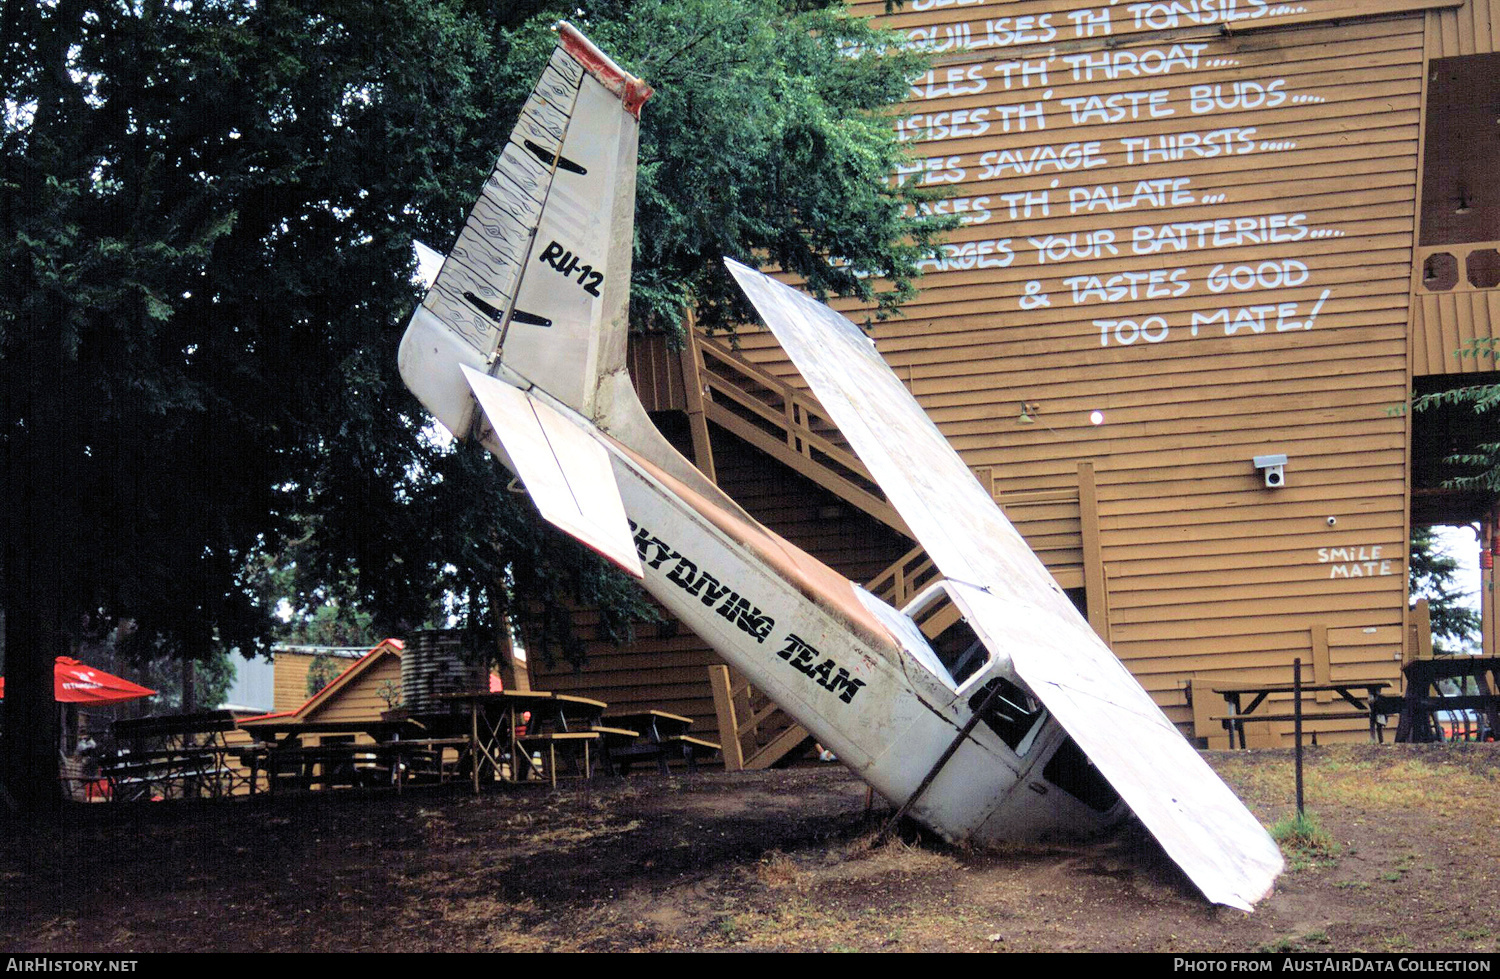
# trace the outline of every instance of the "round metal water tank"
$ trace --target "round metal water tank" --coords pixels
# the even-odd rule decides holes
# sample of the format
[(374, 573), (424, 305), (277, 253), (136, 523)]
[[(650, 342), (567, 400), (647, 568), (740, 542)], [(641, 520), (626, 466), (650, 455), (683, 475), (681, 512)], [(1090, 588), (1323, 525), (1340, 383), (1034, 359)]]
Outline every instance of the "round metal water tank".
[(440, 710), (446, 705), (440, 698), (444, 694), (488, 690), (488, 673), (483, 663), (471, 663), (464, 641), (464, 633), (459, 630), (423, 630), (412, 634), (406, 644), (401, 663), (402, 705), (409, 711), (418, 713)]

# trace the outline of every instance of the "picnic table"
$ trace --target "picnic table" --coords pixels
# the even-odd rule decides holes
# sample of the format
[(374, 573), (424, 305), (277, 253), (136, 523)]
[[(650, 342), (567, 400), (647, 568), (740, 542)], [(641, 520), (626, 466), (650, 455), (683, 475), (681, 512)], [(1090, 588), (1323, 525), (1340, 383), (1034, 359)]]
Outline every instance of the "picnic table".
[(606, 758), (611, 767), (618, 766), (619, 774), (627, 774), (632, 763), (639, 760), (655, 760), (660, 774), (668, 774), (668, 757), (679, 752), (686, 762), (690, 772), (696, 772), (698, 756), (712, 754), (720, 749), (720, 744), (690, 735), (693, 719), (659, 710), (650, 709), (611, 714), (603, 718), (604, 730), (620, 730), (637, 735), (638, 740), (616, 743), (606, 740)]
[(469, 743), (463, 755), (476, 793), (483, 779), (517, 781), (544, 774), (555, 787), (559, 759), (586, 777), (592, 775), (592, 748), (602, 737), (594, 728), (606, 703), (591, 698), (540, 691), (477, 691), (441, 695), (438, 699), (446, 703), (448, 709), (411, 715), (436, 736), (451, 738), (467, 734)]
[[(1228, 713), (1211, 719), (1220, 721), (1228, 732), (1231, 748), (1237, 735), (1240, 749), (1246, 747), (1244, 726), (1246, 722), (1263, 721), (1291, 721), (1296, 719), (1295, 706), (1282, 713), (1257, 714), (1256, 710), (1273, 694), (1291, 694), (1298, 689), (1293, 683), (1273, 683), (1269, 684), (1239, 684), (1212, 688), (1214, 693), (1224, 696)], [(1322, 720), (1359, 718), (1368, 720), (1371, 740), (1378, 741), (1381, 736), (1381, 724), (1376, 709), (1376, 700), (1381, 690), (1389, 686), (1389, 682), (1360, 680), (1300, 684), (1301, 693), (1334, 692), (1348, 705), (1350, 709), (1301, 711), (1303, 722)], [(1248, 704), (1244, 703), (1244, 697), (1251, 697)], [(1362, 698), (1355, 691), (1365, 691)]]
[[(1500, 657), (1456, 656), (1412, 661), (1404, 667), (1405, 691), (1399, 702), (1400, 713), (1395, 738), (1396, 742), (1424, 742), (1445, 740), (1441, 713), (1478, 715), (1484, 722), (1476, 733), (1480, 738), (1500, 731)], [(1439, 680), (1465, 680), (1472, 677), (1480, 693), (1451, 696), (1429, 693)], [(1395, 698), (1382, 698), (1382, 708), (1388, 711), (1397, 707)]]
[[(257, 740), (255, 744), (236, 750), (241, 763), (249, 768), (250, 792), (255, 794), (261, 770), (265, 771), (268, 791), (274, 793), (278, 783), (287, 783), (307, 790), (318, 783), (327, 788), (344, 785), (361, 786), (394, 783), (399, 791), (403, 782), (417, 773), (430, 773), (436, 769), (433, 752), (420, 743), (425, 732), (422, 726), (406, 720), (301, 721), (285, 718), (243, 721), (239, 726)], [(318, 739), (315, 745), (302, 740), (310, 736)], [(371, 740), (360, 743), (361, 735)]]
[(210, 711), (187, 714), (150, 716), (116, 721), (110, 726), (116, 748), (100, 758), (100, 776), (107, 781), (112, 799), (119, 801), (156, 798), (209, 796), (216, 798), (231, 793), (239, 774), (228, 762), (229, 747), (225, 735), (237, 725), (230, 711)]
[(545, 749), (546, 755), (542, 768), (555, 788), (559, 757), (567, 764), (572, 773), (590, 779), (593, 774), (593, 749), (604, 737), (597, 729), (606, 703), (592, 698), (565, 694), (554, 694), (538, 709), (533, 709), (529, 721), (512, 729), (520, 754), (512, 756), (528, 760), (528, 764), (513, 767), (513, 772), (523, 779), (537, 773), (534, 761)]

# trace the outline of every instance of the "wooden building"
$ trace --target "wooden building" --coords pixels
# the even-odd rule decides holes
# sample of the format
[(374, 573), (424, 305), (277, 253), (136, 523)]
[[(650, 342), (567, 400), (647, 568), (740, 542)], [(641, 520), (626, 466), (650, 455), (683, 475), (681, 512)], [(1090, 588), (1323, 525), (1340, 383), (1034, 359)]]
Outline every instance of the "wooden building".
[[(375, 720), (401, 702), (401, 659), (405, 646), (401, 640), (387, 638), (367, 650), (354, 647), (323, 647), (280, 645), (274, 649), (276, 704), (273, 712), (242, 720), (280, 718), (289, 721), (358, 721)], [(308, 681), (313, 661), (321, 656), (339, 665), (339, 672), (328, 682), (309, 694)], [(250, 738), (244, 731), (237, 731), (233, 744), (249, 744)], [(307, 745), (320, 743), (319, 737), (308, 737)], [(361, 734), (360, 740), (370, 740)]]
[[(919, 160), (897, 177), (941, 189), (940, 210), (963, 219), (903, 316), (873, 329), (878, 347), (1105, 639), (1187, 735), (1223, 744), (1214, 682), (1283, 679), (1299, 656), (1317, 679), (1399, 679), (1399, 665), (1416, 647), (1405, 572), (1411, 524), (1481, 521), (1493, 540), (1492, 498), (1442, 491), (1441, 458), (1465, 437), (1465, 419), (1414, 416), (1405, 408), (1414, 390), (1441, 390), (1496, 370), (1492, 353), (1459, 354), (1500, 319), (1500, 0), (1118, 0), (909, 0), (890, 17), (878, 0), (853, 4), (935, 55), (894, 124)], [(748, 330), (737, 349), (698, 334), (681, 354), (648, 337), (631, 348), (636, 384), (664, 430), (735, 498), (777, 532), (899, 603), (931, 574), (901, 523), (826, 422), (773, 339)], [(666, 625), (622, 652), (598, 645), (584, 674), (532, 672), (537, 687), (588, 689), (613, 704), (637, 701), (695, 716), (707, 732), (734, 700), (739, 738), (747, 764), (769, 764), (800, 741), (799, 730), (732, 676), (721, 676), (717, 713), (704, 645)], [(1316, 723), (1321, 737), (1364, 737), (1358, 721)], [(1494, 610), (1486, 583), (1486, 648), (1493, 650)]]
[[(273, 712), (295, 712), (304, 706), (323, 687), (309, 688), (309, 677), (316, 664), (324, 676), (323, 683), (341, 674), (371, 651), (361, 647), (345, 647), (279, 644), (273, 648)], [(385, 643), (395, 642), (399, 650), (400, 642), (386, 639)]]

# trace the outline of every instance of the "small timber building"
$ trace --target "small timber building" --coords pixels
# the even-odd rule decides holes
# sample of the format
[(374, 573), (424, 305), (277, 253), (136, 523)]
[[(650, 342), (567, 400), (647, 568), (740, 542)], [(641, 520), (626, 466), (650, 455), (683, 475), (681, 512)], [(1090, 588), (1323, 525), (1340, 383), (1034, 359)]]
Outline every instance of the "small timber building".
[[(1387, 679), (1399, 690), (1400, 666), (1428, 640), (1420, 609), (1408, 608), (1407, 548), (1412, 524), (1479, 523), (1486, 548), (1494, 541), (1493, 497), (1443, 491), (1444, 461), (1475, 427), (1472, 417), (1406, 411), (1411, 395), (1496, 377), (1493, 351), (1471, 348), (1500, 322), (1500, 0), (908, 0), (892, 14), (879, 1), (854, 3), (935, 56), (893, 123), (918, 158), (898, 178), (941, 189), (939, 209), (963, 219), (902, 318), (874, 327), (878, 348), (1117, 654), (1187, 736), (1224, 744), (1214, 683), (1286, 680), (1299, 656), (1315, 680)], [(631, 348), (635, 383), (664, 432), (762, 522), (899, 606), (933, 571), (768, 334), (743, 332), (738, 349), (700, 333), (681, 354), (645, 337)], [(533, 684), (692, 715), (735, 765), (771, 765), (806, 735), (715, 660), (698, 639), (665, 623), (622, 651), (597, 643), (584, 674), (533, 672)], [(1322, 739), (1366, 737), (1360, 720), (1315, 723)], [(1495, 613), (1486, 570), (1484, 644), (1493, 653)], [(1290, 734), (1263, 724), (1263, 744)]]

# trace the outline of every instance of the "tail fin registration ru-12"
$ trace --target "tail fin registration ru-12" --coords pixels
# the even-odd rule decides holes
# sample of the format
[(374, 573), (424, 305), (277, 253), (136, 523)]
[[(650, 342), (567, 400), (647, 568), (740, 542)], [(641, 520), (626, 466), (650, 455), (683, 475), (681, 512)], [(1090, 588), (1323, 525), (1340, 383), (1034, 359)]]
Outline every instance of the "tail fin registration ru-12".
[[(458, 437), (476, 437), (520, 479), (545, 517), (625, 570), (875, 789), (946, 839), (979, 843), (1095, 831), (1134, 813), (1210, 900), (1247, 910), (1270, 890), (1283, 864), (1277, 846), (1092, 631), (860, 330), (829, 308), (737, 262), (729, 269), (944, 576), (901, 610), (894, 608), (759, 524), (665, 442), (643, 410), (624, 368), (639, 111), (651, 92), (568, 25), (559, 25), (560, 42), (461, 233), (402, 340), (401, 375), (430, 411)], [(957, 607), (952, 626), (931, 639), (916, 619), (942, 601)]]

